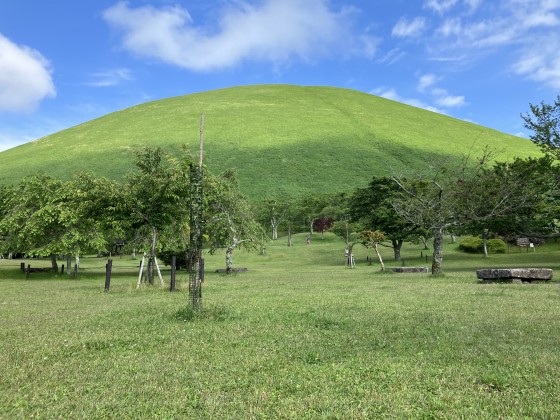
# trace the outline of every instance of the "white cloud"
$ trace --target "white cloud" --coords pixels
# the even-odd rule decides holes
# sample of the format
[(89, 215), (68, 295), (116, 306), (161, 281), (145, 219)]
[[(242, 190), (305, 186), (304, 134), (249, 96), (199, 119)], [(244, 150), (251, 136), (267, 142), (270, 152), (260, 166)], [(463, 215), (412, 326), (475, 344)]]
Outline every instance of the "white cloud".
[(124, 81), (128, 81), (133, 80), (132, 73), (129, 69), (123, 68), (119, 68), (101, 72), (95, 73), (91, 75), (92, 80), (85, 84), (89, 86), (100, 87), (108, 87), (117, 85)]
[(30, 141), (22, 138), (18, 138), (3, 134), (0, 133), (0, 152), (4, 151), (17, 146), (28, 141)]
[(424, 92), (429, 88), (431, 87), (437, 82), (438, 78), (435, 74), (427, 74), (420, 76), (417, 88), (419, 92)]
[(56, 90), (49, 69), (49, 63), (39, 52), (28, 47), (15, 44), (7, 38), (0, 34), (0, 111), (23, 112), (33, 111), (44, 98), (56, 96)]
[(353, 53), (359, 48), (361, 53), (370, 57), (375, 52), (376, 44), (371, 37), (355, 37), (351, 32), (351, 15), (356, 11), (348, 7), (337, 13), (329, 9), (327, 0), (266, 0), (255, 5), (245, 2), (235, 2), (235, 6), (222, 10), (216, 30), (210, 33), (203, 25), (196, 26), (187, 10), (179, 6), (157, 8), (150, 6), (131, 8), (123, 1), (104, 11), (103, 16), (108, 23), (122, 31), (124, 48), (139, 56), (152, 58), (187, 69), (201, 71), (220, 69), (234, 66), (245, 60), (267, 61), (275, 63), (285, 63), (295, 58), (306, 61), (331, 54), (349, 51)]
[(424, 6), (429, 9), (431, 9), (438, 13), (442, 14), (448, 11), (449, 10), (454, 6), (455, 6), (458, 1), (459, 0), (426, 0), (426, 1)]
[[(439, 26), (433, 33), (426, 45), (429, 54), (432, 60), (451, 61), (467, 65), (482, 56), (494, 55), (503, 65), (504, 69), (526, 78), (557, 89), (560, 85), (560, 0), (498, 0), (491, 2), (485, 2), (481, 0), (462, 0), (472, 13), (466, 13), (461, 9), (454, 10), (443, 18)], [(449, 11), (454, 4), (444, 1), (426, 1), (425, 6), (440, 12)]]
[(477, 10), (480, 6), (482, 4), (483, 0), (465, 0), (465, 3), (469, 9), (470, 12), (473, 12)]
[(464, 96), (457, 96), (449, 95), (446, 91), (442, 90), (436, 98), (436, 104), (442, 107), (447, 108), (451, 108), (464, 106), (466, 103)]
[(405, 98), (400, 96), (394, 88), (390, 88), (382, 86), (374, 89), (370, 91), (370, 93), (381, 97), (399, 102), (410, 105), (415, 107), (442, 114), (446, 114), (444, 110), (428, 104), (418, 99), (412, 98)]
[(412, 20), (409, 20), (405, 18), (401, 18), (393, 28), (392, 31), (392, 36), (397, 37), (417, 37), (421, 35), (425, 30), (427, 26), (427, 22), (425, 18), (421, 17), (417, 17)]
[(535, 81), (543, 83), (555, 89), (560, 89), (560, 39), (547, 39), (540, 40), (538, 49), (533, 47), (527, 47), (523, 52), (521, 56), (514, 65), (514, 72)]
[(394, 48), (389, 51), (382, 57), (377, 61), (380, 63), (389, 65), (393, 64), (403, 58), (406, 54), (406, 52), (398, 48)]

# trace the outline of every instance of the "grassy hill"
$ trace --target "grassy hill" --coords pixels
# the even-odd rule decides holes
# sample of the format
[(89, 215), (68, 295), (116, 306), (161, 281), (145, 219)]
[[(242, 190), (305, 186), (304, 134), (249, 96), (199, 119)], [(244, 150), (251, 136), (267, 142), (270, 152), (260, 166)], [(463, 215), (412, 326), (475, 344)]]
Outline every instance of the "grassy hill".
[(373, 175), (387, 175), (403, 169), (424, 169), (438, 158), (455, 158), (470, 152), (477, 155), (487, 146), (499, 153), (498, 160), (507, 160), (514, 156), (525, 157), (538, 154), (538, 148), (528, 141), (473, 124), (357, 91), (330, 87), (312, 87), (285, 85), (255, 85), (216, 90), (150, 102), (119, 111), (0, 153), (0, 183), (16, 183), (26, 174), (43, 171), (65, 179), (82, 170), (90, 170), (97, 174), (118, 179), (131, 169), (135, 151), (144, 146), (160, 146), (167, 150), (176, 151), (185, 143), (194, 153), (198, 150), (200, 112), (205, 114), (205, 161), (212, 173), (233, 167), (238, 169), (243, 191), (253, 198), (339, 191), (366, 185)]

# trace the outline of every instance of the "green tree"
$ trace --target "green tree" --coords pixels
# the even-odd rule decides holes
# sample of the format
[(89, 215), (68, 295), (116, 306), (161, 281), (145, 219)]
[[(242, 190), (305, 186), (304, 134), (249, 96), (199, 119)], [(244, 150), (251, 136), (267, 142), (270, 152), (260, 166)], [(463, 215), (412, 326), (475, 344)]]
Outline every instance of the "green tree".
[(65, 227), (61, 219), (61, 206), (63, 202), (60, 198), (60, 193), (63, 188), (62, 182), (45, 174), (39, 174), (25, 177), (20, 183), (7, 197), (5, 208), (5, 215), (0, 224), (0, 231), (6, 235), (2, 245), (7, 252), (20, 252), (32, 256), (51, 256), (53, 270), (58, 269), (56, 255), (65, 251), (60, 240), (65, 231)]
[(556, 99), (553, 104), (547, 104), (543, 101), (538, 105), (530, 104), (530, 113), (520, 115), (524, 121), (525, 128), (532, 131), (530, 139), (542, 147), (546, 151), (551, 152), (559, 158), (560, 136), (560, 94)]
[(358, 223), (351, 222), (347, 220), (341, 220), (335, 222), (332, 227), (331, 230), (334, 234), (341, 238), (345, 241), (346, 250), (345, 252), (347, 259), (347, 265), (350, 269), (354, 267), (353, 253), (353, 249), (355, 245), (362, 242), (361, 232), (363, 231), (362, 226)]
[(417, 175), (409, 178), (395, 175), (394, 180), (401, 189), (400, 196), (395, 202), (395, 210), (408, 222), (431, 230), (433, 237), (432, 275), (443, 273), (443, 240), (444, 232), (449, 229), (456, 230), (469, 224), (481, 224), (496, 217), (507, 216), (516, 209), (528, 208), (535, 205), (535, 195), (531, 188), (523, 187), (523, 179), (518, 175), (510, 177), (492, 169), (493, 155), (487, 151), (479, 158), (474, 160), (467, 156), (457, 164), (440, 164), (435, 166), (435, 170), (426, 176)]
[[(494, 235), (505, 237), (518, 234), (522, 234), (526, 236), (549, 233), (554, 225), (553, 221), (558, 218), (557, 193), (560, 179), (558, 169), (554, 164), (554, 160), (549, 154), (539, 158), (529, 158), (525, 159), (517, 158), (510, 162), (497, 162), (485, 174), (476, 187), (479, 191), (473, 191), (471, 200), (473, 204), (478, 197), (478, 205), (471, 204), (472, 215), (463, 215), (470, 221), (460, 230), (464, 233), (481, 236), (483, 253), (488, 256), (487, 240)], [(477, 215), (491, 213), (491, 217), (482, 218)], [(493, 211), (497, 206), (501, 207), (499, 212)]]
[(361, 242), (366, 248), (370, 248), (374, 249), (380, 263), (381, 268), (382, 272), (385, 268), (382, 257), (379, 251), (379, 245), (383, 244), (383, 242), (387, 239), (384, 233), (378, 230), (374, 231), (366, 230), (360, 233)]
[(205, 191), (207, 196), (206, 225), (206, 230), (210, 243), (212, 252), (222, 248), (226, 248), (226, 272), (231, 273), (233, 266), (233, 253), (236, 248), (241, 247), (254, 250), (260, 249), (265, 235), (262, 226), (255, 220), (252, 208), (247, 198), (240, 193), (236, 174), (234, 170), (229, 170), (216, 177), (206, 176)]
[(402, 246), (405, 240), (422, 235), (426, 235), (425, 230), (414, 224), (406, 221), (396, 212), (393, 204), (399, 193), (399, 189), (394, 180), (388, 177), (374, 177), (366, 188), (360, 188), (356, 190), (349, 200), (349, 214), (352, 221), (359, 222), (366, 228), (372, 231), (380, 230), (384, 233), (386, 237), (391, 243), (395, 260), (400, 260), (400, 255)]
[(127, 184), (124, 196), (124, 216), (128, 221), (136, 242), (145, 249), (149, 250), (148, 277), (149, 282), (153, 285), (154, 273), (154, 265), (160, 231), (176, 223), (180, 225), (186, 223), (188, 211), (189, 183), (185, 165), (181, 161), (166, 154), (162, 149), (158, 148), (146, 148), (136, 153), (136, 170), (127, 176)]

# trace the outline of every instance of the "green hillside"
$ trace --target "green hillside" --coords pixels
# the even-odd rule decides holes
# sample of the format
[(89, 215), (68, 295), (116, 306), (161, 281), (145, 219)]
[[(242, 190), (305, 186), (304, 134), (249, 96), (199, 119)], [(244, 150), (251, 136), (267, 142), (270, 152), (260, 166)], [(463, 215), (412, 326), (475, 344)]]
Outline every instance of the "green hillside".
[(390, 174), (402, 169), (422, 169), (440, 157), (457, 157), (470, 152), (479, 153), (487, 146), (498, 152), (500, 161), (516, 156), (524, 157), (539, 154), (538, 148), (529, 141), (466, 122), (353, 90), (329, 87), (310, 87), (286, 85), (255, 85), (216, 90), (150, 102), (119, 111), (0, 153), (0, 183), (16, 183), (26, 174), (43, 171), (64, 179), (83, 170), (118, 179), (130, 170), (134, 158), (133, 151), (143, 146), (160, 146), (168, 150), (179, 150), (184, 143), (194, 152), (198, 151), (200, 112), (205, 114), (205, 161), (212, 173), (233, 167), (238, 169), (242, 190), (253, 198), (337, 191), (364, 185), (375, 175)]

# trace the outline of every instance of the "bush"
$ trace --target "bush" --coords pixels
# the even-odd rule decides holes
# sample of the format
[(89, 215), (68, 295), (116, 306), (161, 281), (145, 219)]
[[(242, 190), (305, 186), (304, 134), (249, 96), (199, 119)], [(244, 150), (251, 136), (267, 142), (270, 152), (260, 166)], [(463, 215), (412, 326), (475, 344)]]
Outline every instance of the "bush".
[(507, 247), (506, 243), (503, 240), (499, 239), (490, 239), (488, 240), (487, 241), (487, 248), (489, 253), (496, 253), (501, 254), (506, 253)]
[(478, 253), (482, 251), (482, 238), (470, 236), (465, 238), (460, 242), (459, 247), (460, 250), (465, 252), (472, 253)]
[[(483, 252), (483, 240), (478, 237), (469, 236), (463, 239), (459, 245), (459, 250), (470, 253), (479, 253)], [(505, 253), (507, 249), (507, 245), (503, 240), (499, 239), (488, 239), (487, 242), (487, 248), (489, 253)]]

